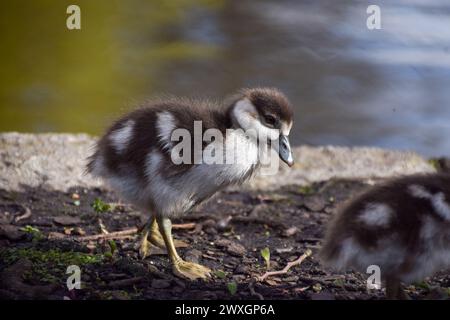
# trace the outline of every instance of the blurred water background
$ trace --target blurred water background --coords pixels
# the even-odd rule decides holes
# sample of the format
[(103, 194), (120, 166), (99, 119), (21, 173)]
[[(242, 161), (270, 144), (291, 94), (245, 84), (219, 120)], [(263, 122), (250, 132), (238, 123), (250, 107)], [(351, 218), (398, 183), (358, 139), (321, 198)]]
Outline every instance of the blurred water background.
[[(368, 30), (366, 25), (368, 1), (228, 0), (94, 0), (76, 1), (54, 0), (8, 0), (0, 3), (0, 131), (45, 132), (86, 132), (98, 135), (112, 119), (140, 101), (162, 93), (219, 98), (234, 92), (237, 88), (252, 86), (277, 86), (287, 94), (296, 107), (296, 120), (292, 134), (293, 144), (331, 145), (366, 145), (416, 151), (428, 156), (450, 155), (450, 0), (397, 0), (375, 1), (381, 8), (382, 30)], [(82, 30), (71, 31), (66, 28), (66, 9), (69, 4), (77, 4), (81, 7)]]

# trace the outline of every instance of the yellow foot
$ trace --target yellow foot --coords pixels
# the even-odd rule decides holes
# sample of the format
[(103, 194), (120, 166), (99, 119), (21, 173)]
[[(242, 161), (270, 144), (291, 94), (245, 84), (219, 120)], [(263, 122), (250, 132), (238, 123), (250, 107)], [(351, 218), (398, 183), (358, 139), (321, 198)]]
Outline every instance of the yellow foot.
[[(160, 232), (157, 227), (152, 227), (148, 237), (148, 241), (155, 246), (160, 248), (165, 250), (166, 246), (164, 240)], [(183, 248), (188, 246), (188, 244), (180, 240), (173, 240), (174, 242), (175, 247), (179, 248)]]
[(150, 255), (151, 251), (151, 245), (149, 241), (148, 241), (146, 237), (143, 237), (140, 242), (139, 251), (139, 257), (142, 259), (144, 259)]
[(190, 280), (202, 279), (206, 279), (210, 277), (211, 270), (208, 268), (198, 264), (190, 262), (185, 261), (180, 259), (173, 266), (173, 270), (174, 274), (182, 278), (186, 278)]
[(165, 248), (165, 243), (163, 238), (161, 234), (158, 230), (152, 230), (150, 235), (148, 238), (148, 239), (153, 245), (158, 247), (161, 248)]

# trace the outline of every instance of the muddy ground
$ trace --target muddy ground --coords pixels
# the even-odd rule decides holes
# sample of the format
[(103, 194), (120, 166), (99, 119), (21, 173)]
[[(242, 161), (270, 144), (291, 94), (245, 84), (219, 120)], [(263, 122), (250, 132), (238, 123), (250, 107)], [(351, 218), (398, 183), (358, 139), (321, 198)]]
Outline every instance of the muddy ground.
[[(338, 205), (350, 196), (368, 187), (365, 182), (332, 180), (307, 187), (289, 186), (273, 192), (223, 192), (182, 219), (175, 220), (174, 236), (183, 242), (179, 250), (180, 255), (188, 260), (201, 263), (215, 270), (211, 281), (190, 282), (173, 276), (165, 252), (157, 248), (150, 257), (140, 261), (136, 247), (137, 235), (130, 232), (112, 240), (103, 235), (100, 239), (90, 241), (86, 236), (131, 229), (143, 225), (145, 217), (130, 206), (120, 203), (115, 195), (103, 189), (72, 189), (66, 193), (30, 188), (19, 194), (0, 190), (0, 298), (5, 299), (265, 299), (383, 299), (384, 293), (380, 290), (366, 291), (366, 275), (356, 273), (336, 274), (322, 268), (317, 257), (325, 226)], [(450, 275), (441, 274), (406, 289), (413, 299), (431, 298), (435, 299), (448, 298)], [(266, 272), (280, 269), (303, 254), (308, 249), (312, 249), (312, 256), (283, 275), (269, 277), (263, 282), (254, 280)], [(78, 265), (81, 270), (81, 289), (68, 291), (66, 284), (68, 265)], [(260, 251), (265, 248), (270, 249), (270, 265), (268, 270)]]

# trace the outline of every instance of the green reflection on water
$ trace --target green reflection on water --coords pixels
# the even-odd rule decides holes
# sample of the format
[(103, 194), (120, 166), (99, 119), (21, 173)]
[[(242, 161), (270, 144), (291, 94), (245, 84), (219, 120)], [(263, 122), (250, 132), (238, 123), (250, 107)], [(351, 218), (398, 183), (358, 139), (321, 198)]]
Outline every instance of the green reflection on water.
[[(0, 131), (61, 131), (99, 133), (113, 117), (122, 112), (126, 105), (145, 97), (151, 96), (157, 88), (157, 72), (165, 65), (180, 59), (210, 59), (217, 55), (219, 48), (207, 43), (195, 42), (184, 39), (177, 28), (191, 8), (200, 7), (210, 10), (216, 10), (222, 6), (222, 0), (187, 0), (115, 1), (107, 0), (63, 1), (59, 0), (11, 1), (2, 4), (0, 12), (0, 38), (3, 46), (0, 52)], [(82, 30), (67, 30), (66, 25), (66, 7), (72, 3), (81, 7)]]

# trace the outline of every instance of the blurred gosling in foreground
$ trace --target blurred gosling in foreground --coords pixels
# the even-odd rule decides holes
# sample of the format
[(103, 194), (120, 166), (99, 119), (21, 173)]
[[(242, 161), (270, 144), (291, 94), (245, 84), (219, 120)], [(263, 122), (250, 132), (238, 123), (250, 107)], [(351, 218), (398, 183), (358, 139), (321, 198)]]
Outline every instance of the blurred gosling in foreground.
[(351, 200), (341, 209), (330, 223), (321, 253), (321, 257), (325, 265), (335, 269), (342, 270), (353, 268), (365, 274), (369, 265), (376, 265), (380, 267), (382, 280), (386, 286), (386, 295), (388, 299), (404, 299), (408, 298), (402, 288), (401, 283), (409, 283), (422, 280), (440, 270), (450, 267), (450, 175), (444, 174), (433, 174), (429, 175), (417, 175), (395, 179), (372, 188), (361, 195)]

